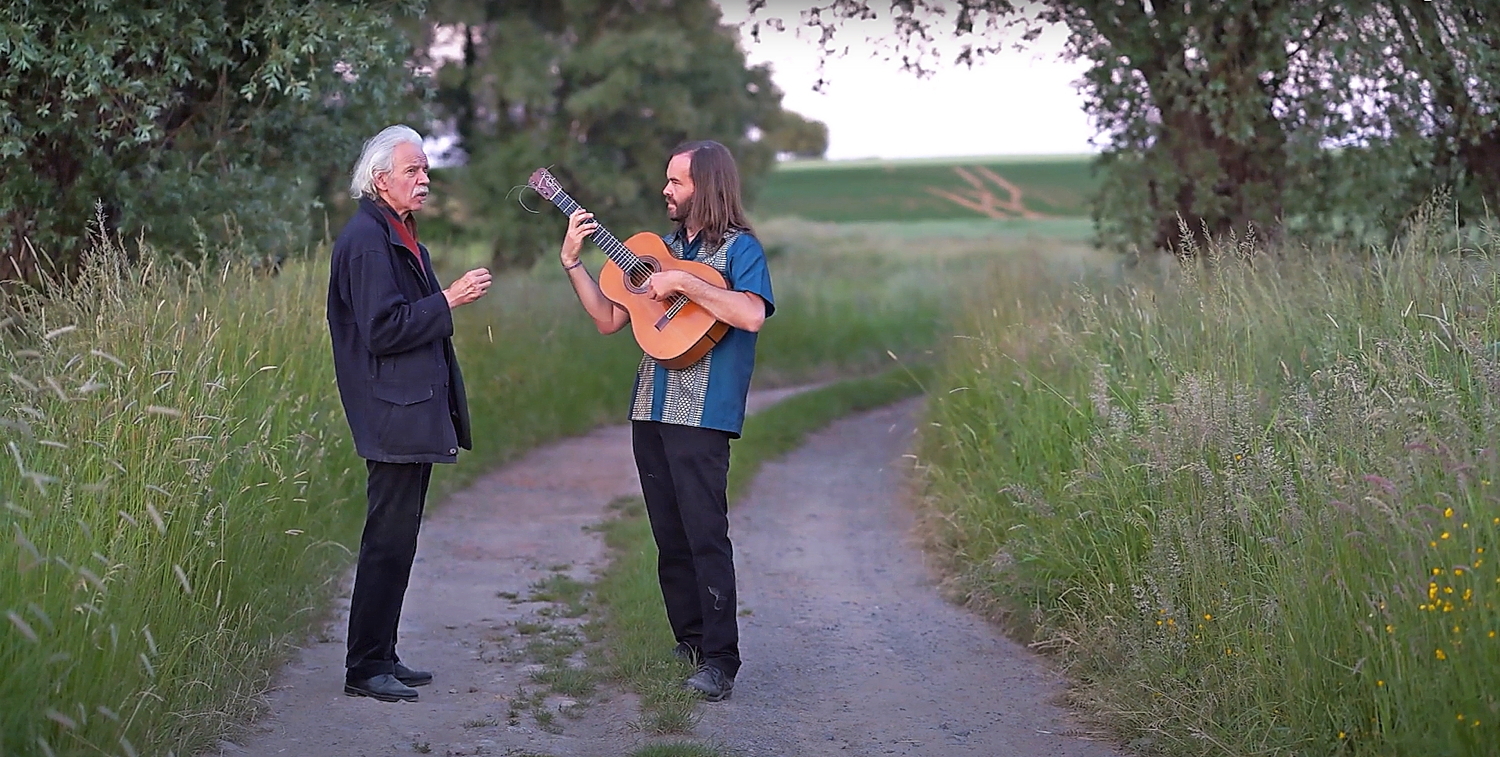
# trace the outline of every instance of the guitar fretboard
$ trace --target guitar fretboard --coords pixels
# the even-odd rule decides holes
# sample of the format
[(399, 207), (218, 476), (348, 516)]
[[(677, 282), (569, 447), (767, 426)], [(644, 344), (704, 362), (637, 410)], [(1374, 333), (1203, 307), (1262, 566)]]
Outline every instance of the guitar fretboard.
[[(642, 269), (637, 267), (644, 265), (641, 260), (601, 224), (589, 238), (622, 270), (633, 276)], [(569, 216), (581, 207), (565, 191), (558, 189), (551, 200), (563, 213)]]

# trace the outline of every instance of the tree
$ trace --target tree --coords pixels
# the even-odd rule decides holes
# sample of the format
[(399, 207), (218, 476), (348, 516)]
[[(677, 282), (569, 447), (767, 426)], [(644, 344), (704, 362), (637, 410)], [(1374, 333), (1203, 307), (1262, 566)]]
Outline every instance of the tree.
[[(567, 190), (618, 234), (663, 225), (664, 208), (660, 193), (669, 149), (689, 139), (716, 139), (733, 151), (749, 190), (773, 163), (778, 145), (768, 136), (791, 124), (780, 107), (780, 95), (764, 66), (747, 67), (735, 31), (721, 24), (718, 8), (709, 0), (451, 0), (432, 7), (427, 39), (421, 44), (437, 74), (436, 110), (440, 121), (451, 128), (468, 160), (455, 182), (464, 220), (491, 241), (496, 266), (524, 266), (558, 243), (565, 219), (550, 207), (534, 218), (520, 205), (518, 189), (535, 168), (549, 165)], [(442, 40), (454, 41), (458, 56), (442, 61), (433, 53)]]
[(795, 112), (783, 110), (780, 115), (770, 120), (764, 138), (778, 156), (787, 156), (799, 158), (821, 158), (827, 153), (829, 134), (827, 126), (822, 122), (806, 118)]
[(402, 39), (391, 17), (418, 11), (416, 0), (259, 0), (252, 2), (181, 0), (125, 0), (60, 3), (19, 0), (0, 8), (0, 279), (31, 278), (39, 273), (38, 249), (65, 269), (76, 263), (95, 204), (100, 202), (109, 230), (143, 237), (183, 257), (236, 241), (267, 255), (301, 247), (308, 239), (319, 174), (344, 171), (361, 141), (380, 126), (410, 116), (418, 105)]
[[(1368, 241), (1373, 227), (1387, 227), (1437, 188), (1458, 188), (1462, 207), (1476, 209), (1500, 201), (1500, 129), (1496, 128), (1500, 70), (1494, 9), (1475, 3), (1444, 4), (1413, 0), (1372, 0), (1339, 4), (1297, 0), (1232, 0), (1204, 3), (1187, 0), (1045, 0), (1029, 5), (1000, 0), (958, 0), (951, 5), (937, 0), (897, 0), (890, 5), (891, 36), (906, 68), (920, 73), (931, 65), (942, 26), (950, 28), (958, 62), (972, 63), (1010, 43), (1034, 39), (1045, 25), (1062, 25), (1069, 33), (1066, 54), (1091, 62), (1082, 84), (1087, 109), (1102, 129), (1102, 188), (1094, 209), (1100, 240), (1119, 248), (1175, 249), (1184, 230), (1194, 238), (1253, 227), (1260, 236), (1274, 239), (1287, 227), (1306, 233), (1349, 234)], [(867, 0), (834, 0), (803, 10), (800, 23), (820, 29), (823, 49), (832, 51), (842, 23), (877, 16)], [(753, 0), (752, 12), (765, 11), (766, 0)]]

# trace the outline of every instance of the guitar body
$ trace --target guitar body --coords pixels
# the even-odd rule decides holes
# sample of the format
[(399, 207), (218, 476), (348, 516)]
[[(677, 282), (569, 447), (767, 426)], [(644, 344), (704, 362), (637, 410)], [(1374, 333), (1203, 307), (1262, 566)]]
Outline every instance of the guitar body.
[[(671, 369), (686, 368), (701, 359), (728, 332), (728, 325), (718, 321), (698, 304), (687, 301), (669, 316), (670, 301), (663, 302), (654, 300), (646, 294), (643, 286), (647, 273), (643, 271), (630, 277), (611, 259), (604, 264), (599, 276), (599, 285), (605, 296), (628, 311), (634, 336), (639, 346), (660, 364)], [(718, 287), (726, 286), (723, 276), (714, 268), (703, 263), (676, 259), (658, 235), (642, 231), (623, 243), (652, 273), (667, 270), (679, 270), (696, 276)]]

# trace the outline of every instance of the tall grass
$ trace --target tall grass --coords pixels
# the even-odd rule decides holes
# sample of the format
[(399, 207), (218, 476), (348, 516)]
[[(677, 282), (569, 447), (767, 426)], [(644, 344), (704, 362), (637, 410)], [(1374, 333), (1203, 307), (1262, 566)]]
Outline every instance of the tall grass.
[[(290, 264), (275, 278), (232, 267), (194, 273), (151, 262), (129, 263), (123, 251), (104, 243), (74, 287), (10, 301), (0, 340), (0, 652), (0, 754), (82, 755), (191, 754), (231, 730), (252, 712), (277, 663), (322, 615), (350, 562), (363, 514), (364, 467), (354, 454), (333, 379), (324, 314), (327, 258)], [(485, 300), (457, 311), (455, 340), (470, 399), (476, 449), (455, 466), (440, 466), (431, 502), (489, 467), (544, 441), (624, 418), (639, 351), (626, 333), (600, 338), (579, 308), (562, 275), (550, 266), (500, 279)], [(780, 308), (761, 341), (762, 377), (784, 383), (875, 366), (930, 331), (932, 293), (899, 307), (854, 308), (858, 292), (812, 250), (793, 244), (772, 264)]]
[(1143, 752), (1179, 754), (1492, 754), (1500, 739), (1500, 575), (1493, 553), (1500, 545), (1500, 308), (1500, 279), (1488, 256), (1455, 254), (1436, 230), (1419, 225), (1404, 243), (1385, 253), (1356, 255), (1320, 250), (1269, 257), (1249, 242), (1227, 240), (1162, 281), (1119, 279), (1070, 289), (1048, 285), (1037, 272), (1011, 268), (997, 275), (942, 369), (924, 440), (937, 542), (956, 560), (975, 601), (989, 604), (1071, 667), (1085, 698)]

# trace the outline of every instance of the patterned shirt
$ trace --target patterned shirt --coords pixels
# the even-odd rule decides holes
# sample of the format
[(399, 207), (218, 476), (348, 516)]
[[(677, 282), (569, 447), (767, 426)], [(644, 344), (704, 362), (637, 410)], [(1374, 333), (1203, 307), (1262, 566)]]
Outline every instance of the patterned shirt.
[[(756, 333), (730, 327), (725, 337), (697, 362), (683, 369), (666, 369), (648, 355), (644, 354), (638, 370), (630, 420), (650, 421), (723, 430), (738, 438), (742, 429), (747, 395), (755, 358)], [(729, 290), (753, 293), (764, 300), (767, 318), (775, 311), (771, 283), (762, 246), (750, 233), (730, 231), (716, 249), (704, 252), (700, 238), (686, 243), (676, 232), (662, 238), (675, 257), (708, 264), (722, 274)]]

